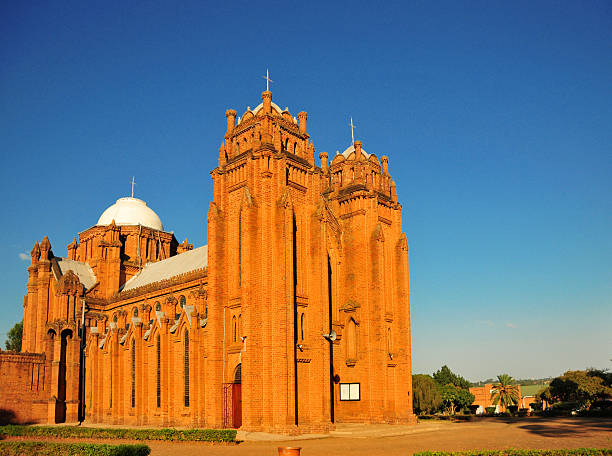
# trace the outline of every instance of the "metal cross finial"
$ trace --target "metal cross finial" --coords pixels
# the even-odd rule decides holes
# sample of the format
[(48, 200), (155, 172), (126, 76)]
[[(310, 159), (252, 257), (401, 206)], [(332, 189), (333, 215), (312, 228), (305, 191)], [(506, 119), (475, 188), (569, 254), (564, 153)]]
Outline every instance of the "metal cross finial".
[(133, 199), (134, 195), (134, 187), (136, 184), (135, 185), (134, 175), (131, 182), (131, 196)]
[(269, 72), (267, 68), (266, 72), (266, 76), (262, 76), (265, 80), (266, 78), (266, 91), (269, 91), (269, 84), (270, 82), (274, 82), (269, 77)]
[(351, 128), (352, 144), (354, 144), (355, 140), (354, 135), (354, 131), (355, 125), (354, 125), (352, 117), (350, 119), (350, 123), (349, 125)]

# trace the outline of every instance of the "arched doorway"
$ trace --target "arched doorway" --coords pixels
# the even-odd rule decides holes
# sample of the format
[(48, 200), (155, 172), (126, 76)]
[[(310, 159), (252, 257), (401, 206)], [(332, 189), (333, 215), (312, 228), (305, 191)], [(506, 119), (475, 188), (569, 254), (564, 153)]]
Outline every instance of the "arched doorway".
[(241, 364), (238, 364), (236, 368), (234, 373), (234, 377), (232, 387), (232, 426), (235, 428), (240, 428), (242, 423), (242, 408), (241, 385)]
[(58, 384), (55, 417), (55, 423), (64, 423), (66, 420), (66, 366), (67, 350), (68, 338), (72, 339), (72, 331), (67, 329), (61, 332), (59, 364), (58, 365)]

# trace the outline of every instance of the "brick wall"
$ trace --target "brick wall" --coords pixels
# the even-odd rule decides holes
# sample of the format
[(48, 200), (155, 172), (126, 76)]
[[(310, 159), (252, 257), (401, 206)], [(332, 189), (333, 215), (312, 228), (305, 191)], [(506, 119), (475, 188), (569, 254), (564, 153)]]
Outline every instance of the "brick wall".
[(49, 394), (48, 381), (49, 367), (44, 354), (38, 354), (7, 352), (0, 352), (0, 424), (11, 423), (35, 423), (47, 421), (47, 415)]

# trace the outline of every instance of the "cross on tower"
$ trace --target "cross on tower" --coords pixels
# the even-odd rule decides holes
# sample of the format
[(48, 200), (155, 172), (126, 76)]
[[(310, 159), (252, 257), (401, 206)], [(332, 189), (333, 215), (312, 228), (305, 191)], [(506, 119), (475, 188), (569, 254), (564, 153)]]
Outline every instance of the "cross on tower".
[(266, 76), (262, 76), (265, 80), (266, 78), (266, 91), (269, 91), (269, 84), (270, 82), (274, 82), (269, 77), (269, 72), (267, 68), (266, 72)]
[(133, 199), (134, 195), (134, 187), (136, 184), (135, 185), (134, 175), (131, 182), (131, 196)]
[(349, 126), (351, 127), (352, 145), (353, 144), (355, 143), (354, 132), (355, 125), (354, 125), (352, 117), (350, 117), (350, 122)]

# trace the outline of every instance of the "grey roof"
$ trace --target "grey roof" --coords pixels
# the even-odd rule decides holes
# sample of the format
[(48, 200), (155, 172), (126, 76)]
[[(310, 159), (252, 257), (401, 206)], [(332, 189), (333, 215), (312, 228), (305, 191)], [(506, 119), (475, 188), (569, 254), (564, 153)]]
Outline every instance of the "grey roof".
[(88, 290), (96, 284), (97, 279), (93, 271), (87, 263), (60, 257), (56, 257), (57, 263), (62, 275), (63, 275), (70, 270), (74, 272), (85, 287)]
[(143, 269), (136, 275), (126, 282), (121, 291), (126, 291), (140, 287), (176, 276), (182, 274), (207, 267), (208, 263), (208, 246), (206, 245), (174, 256), (162, 261), (151, 263), (147, 263)]

